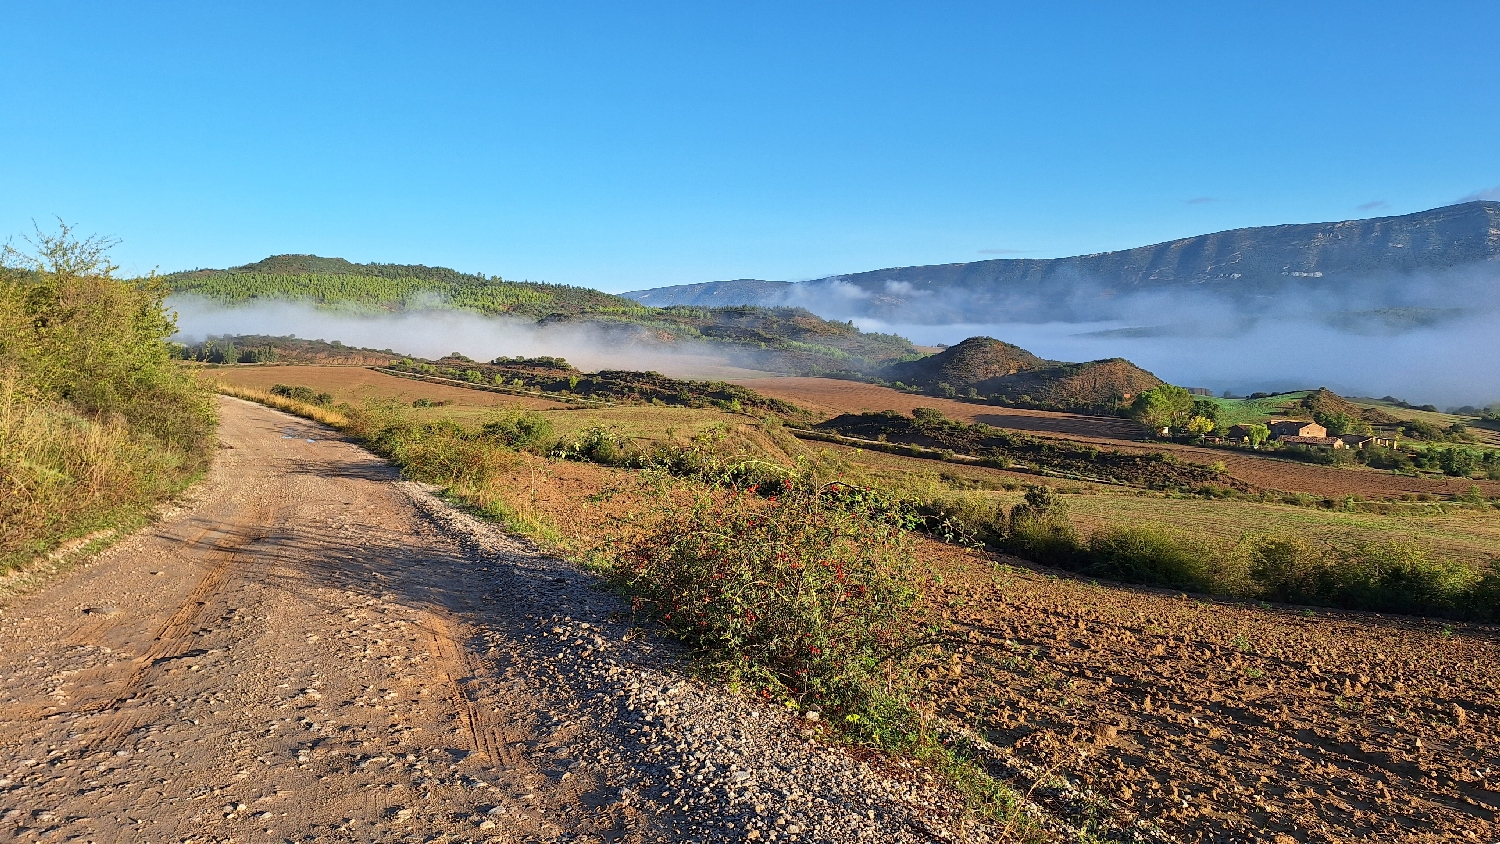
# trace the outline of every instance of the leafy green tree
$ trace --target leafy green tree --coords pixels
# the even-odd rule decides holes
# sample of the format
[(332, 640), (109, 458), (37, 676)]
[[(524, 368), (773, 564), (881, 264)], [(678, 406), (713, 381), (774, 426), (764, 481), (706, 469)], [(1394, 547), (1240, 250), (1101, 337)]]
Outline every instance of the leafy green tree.
[(1460, 448), (1449, 448), (1442, 451), (1439, 457), (1439, 466), (1445, 474), (1456, 477), (1469, 477), (1478, 467), (1479, 461), (1475, 454), (1468, 449)]
[(1315, 412), (1313, 415), (1314, 421), (1326, 428), (1330, 436), (1339, 436), (1351, 433), (1351, 427), (1356, 421), (1347, 414), (1342, 412), (1331, 413)]
[(1269, 427), (1263, 424), (1256, 423), (1246, 426), (1247, 438), (1252, 447), (1257, 449), (1266, 442), (1270, 435), (1270, 431)]
[(1211, 399), (1205, 398), (1194, 398), (1192, 406), (1192, 416), (1205, 418), (1212, 424), (1213, 428), (1218, 428), (1222, 421), (1222, 409), (1219, 403)]
[(1199, 415), (1191, 418), (1186, 425), (1187, 430), (1193, 434), (1201, 436), (1211, 433), (1216, 427), (1214, 421), (1204, 416)]
[(1194, 415), (1194, 396), (1184, 388), (1169, 384), (1163, 384), (1141, 393), (1132, 404), (1131, 411), (1133, 417), (1154, 429), (1179, 428), (1186, 424)]

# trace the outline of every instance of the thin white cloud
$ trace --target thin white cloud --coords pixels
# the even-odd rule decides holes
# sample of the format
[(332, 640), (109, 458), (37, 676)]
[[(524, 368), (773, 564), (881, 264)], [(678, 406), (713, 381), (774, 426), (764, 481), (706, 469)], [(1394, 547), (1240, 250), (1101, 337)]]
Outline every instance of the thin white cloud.
[(1483, 200), (1500, 200), (1500, 185), (1497, 185), (1479, 190), (1459, 198), (1455, 203), (1462, 203)]

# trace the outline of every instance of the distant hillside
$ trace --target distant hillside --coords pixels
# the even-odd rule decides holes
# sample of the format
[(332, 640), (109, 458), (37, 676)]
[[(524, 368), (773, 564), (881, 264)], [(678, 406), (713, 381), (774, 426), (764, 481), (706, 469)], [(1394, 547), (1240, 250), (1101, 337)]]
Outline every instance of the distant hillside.
[(1153, 374), (1121, 357), (1081, 363), (1060, 363), (986, 381), (977, 386), (977, 391), (997, 403), (1028, 407), (1086, 412), (1111, 412), (1126, 405), (1140, 393), (1164, 383)]
[(1006, 405), (1110, 414), (1142, 392), (1163, 383), (1160, 379), (1126, 360), (1117, 358), (1083, 363), (1069, 363), (1044, 360), (1026, 350), (988, 337), (973, 337), (936, 354), (913, 361), (893, 364), (881, 371), (880, 377), (940, 395), (966, 395)]
[(699, 341), (715, 345), (742, 366), (800, 374), (868, 372), (892, 362), (920, 356), (912, 343), (896, 335), (863, 332), (849, 323), (825, 320), (803, 309), (752, 307), (647, 307), (629, 299), (586, 288), (505, 279), (421, 265), (355, 264), (342, 259), (305, 255), (282, 255), (230, 269), (181, 271), (163, 277), (174, 294), (198, 296), (230, 306), (267, 301), (298, 301), (333, 310), (370, 313), (449, 308), (526, 320), (540, 324), (585, 323), (598, 327), (608, 342), (622, 344), (676, 344)]
[(238, 303), (259, 300), (302, 300), (329, 307), (391, 311), (425, 307), (445, 306), (495, 315), (511, 315), (533, 319), (563, 316), (642, 313), (648, 310), (633, 300), (586, 288), (530, 282), (519, 282), (424, 265), (354, 264), (343, 259), (304, 255), (279, 255), (250, 264), (223, 270), (196, 270), (170, 274), (163, 279), (175, 293), (193, 294), (221, 301)]
[(737, 305), (751, 305), (778, 300), (786, 295), (793, 282), (741, 279), (737, 280), (683, 285), (632, 292), (623, 295), (642, 304), (659, 307), (686, 305), (711, 307)]
[[(1289, 295), (1315, 295), (1331, 321), (1399, 330), (1452, 317), (1453, 297), (1500, 298), (1500, 202), (1478, 201), (1400, 216), (1338, 222), (1243, 228), (1119, 251), (1055, 259), (1008, 259), (876, 270), (795, 283), (737, 280), (635, 291), (624, 295), (649, 304), (714, 304), (799, 305), (830, 318), (869, 317), (897, 323), (941, 323), (1080, 321), (1118, 318), (1132, 293), (1195, 291), (1252, 311), (1271, 312)], [(1478, 287), (1460, 292), (1449, 283), (1431, 291), (1413, 289), (1441, 273), (1475, 267), (1481, 277), (1463, 281)]]

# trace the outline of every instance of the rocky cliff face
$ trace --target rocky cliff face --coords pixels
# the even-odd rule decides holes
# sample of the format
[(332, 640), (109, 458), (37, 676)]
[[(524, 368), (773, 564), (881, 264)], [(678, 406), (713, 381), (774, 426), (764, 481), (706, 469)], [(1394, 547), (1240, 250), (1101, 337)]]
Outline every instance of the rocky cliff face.
[(1500, 202), (1477, 201), (1401, 216), (1338, 222), (1238, 229), (1120, 251), (1055, 259), (1000, 259), (966, 263), (884, 269), (795, 283), (743, 280), (672, 287), (625, 294), (648, 304), (800, 304), (828, 318), (871, 317), (903, 322), (1070, 321), (1119, 318), (1119, 302), (1144, 294), (1190, 291), (1209, 294), (1244, 310), (1273, 310), (1281, 297), (1310, 295), (1347, 304), (1354, 310), (1432, 305), (1431, 301), (1413, 301), (1408, 287), (1470, 269), (1481, 277), (1465, 279), (1500, 295)]

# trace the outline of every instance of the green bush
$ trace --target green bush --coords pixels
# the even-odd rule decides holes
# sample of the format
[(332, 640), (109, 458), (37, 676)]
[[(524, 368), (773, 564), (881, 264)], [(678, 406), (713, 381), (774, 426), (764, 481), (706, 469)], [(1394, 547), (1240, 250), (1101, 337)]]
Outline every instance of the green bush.
[(654, 529), (607, 559), (607, 574), (710, 666), (764, 694), (835, 715), (847, 724), (885, 721), (933, 627), (923, 603), (909, 539), (901, 519), (884, 508), (830, 491), (798, 486), (771, 500), (743, 493), (707, 494), (690, 505), (669, 505)]
[(372, 402), (348, 411), (348, 431), (377, 453), (390, 458), (401, 466), (408, 477), (421, 482), (458, 488), (464, 490), (481, 488), (509, 469), (515, 462), (514, 452), (498, 446), (495, 438), (450, 419), (419, 421), (411, 419), (409, 407), (395, 402)]
[(640, 452), (629, 439), (609, 430), (599, 427), (592, 427), (572, 439), (559, 442), (551, 453), (553, 457), (598, 463), (611, 466), (623, 466), (640, 459)]
[(1003, 547), (1010, 552), (1042, 564), (1074, 569), (1086, 564), (1084, 544), (1049, 487), (1037, 486), (1028, 490), (1024, 502), (1013, 507), (1008, 517)]
[(1160, 525), (1146, 524), (1110, 528), (1094, 533), (1087, 545), (1089, 563), (1085, 570), (1090, 574), (1128, 582), (1146, 583), (1184, 589), (1212, 591), (1215, 584), (1213, 565), (1214, 550), (1195, 542)]
[(32, 256), (5, 247), (0, 262), (0, 570), (48, 549), (60, 539), (125, 517), (171, 494), (207, 465), (213, 450), (215, 418), (209, 395), (178, 367), (167, 339), (176, 331), (172, 314), (163, 307), (164, 289), (154, 279), (120, 280), (105, 255), (110, 242), (94, 239), (78, 241), (64, 225), (57, 236), (37, 232)]
[(527, 450), (538, 450), (553, 437), (553, 426), (545, 416), (534, 412), (518, 411), (510, 411), (488, 418), (481, 426), (481, 432), (486, 436), (498, 441), (511, 448)]
[(306, 403), (327, 406), (333, 404), (333, 398), (331, 394), (326, 392), (318, 392), (308, 387), (299, 385), (293, 386), (278, 383), (272, 386), (269, 391), (270, 393)]
[(1304, 541), (1266, 538), (1251, 547), (1251, 575), (1264, 599), (1292, 603), (1316, 604), (1358, 610), (1484, 619), (1492, 619), (1500, 609), (1500, 575), (1493, 568), (1482, 574), (1459, 562), (1432, 559), (1425, 551), (1400, 542), (1372, 543), (1340, 548), (1323, 547)]

